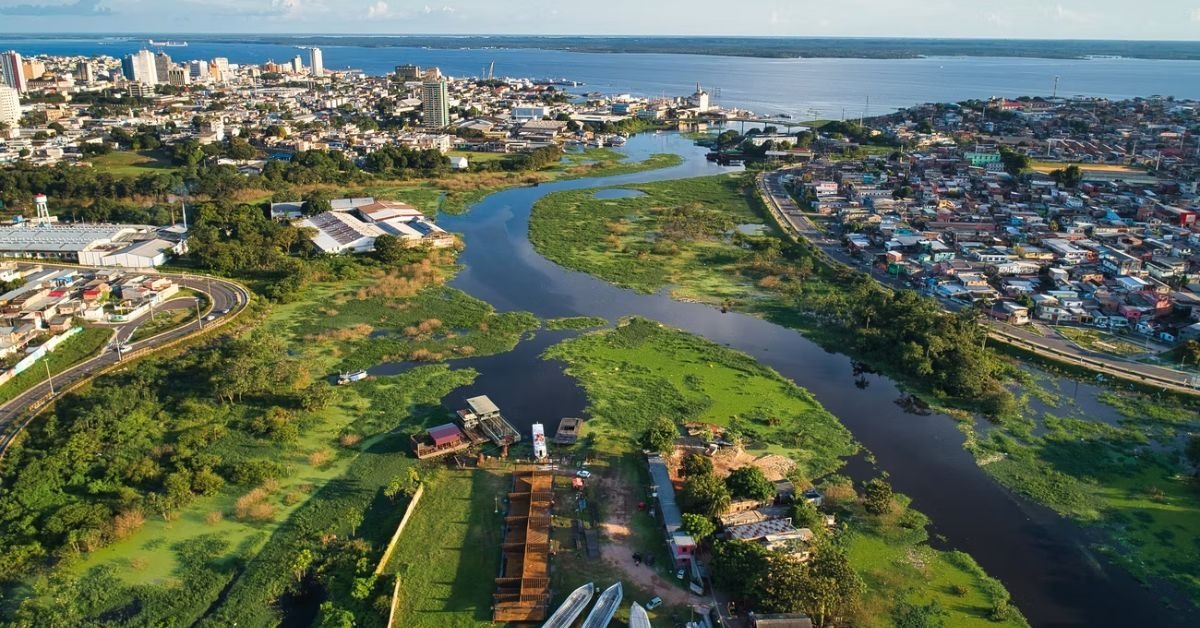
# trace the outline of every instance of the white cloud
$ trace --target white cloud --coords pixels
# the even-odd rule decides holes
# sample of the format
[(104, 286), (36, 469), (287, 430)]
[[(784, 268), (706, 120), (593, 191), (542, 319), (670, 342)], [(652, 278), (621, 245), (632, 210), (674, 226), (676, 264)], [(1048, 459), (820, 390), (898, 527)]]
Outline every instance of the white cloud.
[(1200, 8), (1191, 9), (1190, 16), (1191, 21), (1196, 22), (1200, 22)]
[(389, 5), (381, 0), (368, 7), (367, 16), (369, 18), (380, 18), (388, 16), (389, 12)]

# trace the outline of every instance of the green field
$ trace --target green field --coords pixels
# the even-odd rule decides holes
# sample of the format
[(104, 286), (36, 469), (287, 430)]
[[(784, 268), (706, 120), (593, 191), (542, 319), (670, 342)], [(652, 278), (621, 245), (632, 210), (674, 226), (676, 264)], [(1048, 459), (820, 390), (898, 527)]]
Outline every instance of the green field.
[(608, 326), (608, 321), (601, 317), (577, 316), (552, 319), (545, 321), (545, 328), (548, 330), (582, 330)]
[(1142, 355), (1153, 352), (1153, 350), (1122, 337), (1094, 330), (1070, 327), (1056, 327), (1054, 331), (1083, 348), (1120, 357), (1126, 357)]
[(87, 359), (99, 354), (112, 336), (112, 329), (97, 327), (84, 327), (82, 331), (65, 341), (55, 350), (22, 372), (0, 386), (0, 403), (9, 401), (35, 385), (47, 380), (47, 364), (52, 375), (56, 375)]
[(475, 626), (490, 623), (494, 579), (499, 571), (502, 514), (497, 512), (497, 497), (509, 489), (512, 477), (508, 472), (488, 470), (464, 471), (441, 469), (425, 475), (426, 489), (384, 572), (400, 579), (401, 593), (398, 603), (397, 625), (418, 627)]
[(175, 167), (161, 155), (152, 151), (115, 151), (106, 154), (94, 156), (88, 159), (96, 170), (117, 176), (128, 177), (134, 177), (146, 174), (161, 173), (172, 169)]
[(733, 245), (733, 230), (739, 225), (760, 223), (763, 219), (747, 202), (742, 180), (730, 175), (625, 186), (646, 193), (641, 197), (603, 200), (594, 198), (595, 189), (554, 193), (535, 204), (531, 219), (530, 239), (541, 254), (561, 265), (593, 274), (615, 284), (650, 294), (670, 285), (677, 297), (716, 303), (725, 299), (752, 300), (759, 296), (753, 278), (742, 270), (753, 259), (753, 252)]

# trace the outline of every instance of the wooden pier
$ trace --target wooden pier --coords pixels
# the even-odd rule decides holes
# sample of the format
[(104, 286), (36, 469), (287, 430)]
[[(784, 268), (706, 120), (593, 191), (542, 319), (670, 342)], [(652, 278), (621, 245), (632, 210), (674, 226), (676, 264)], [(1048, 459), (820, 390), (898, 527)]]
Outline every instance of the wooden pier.
[(509, 509), (506, 515), (500, 576), (496, 580), (493, 608), (493, 622), (512, 623), (540, 622), (547, 617), (550, 599), (549, 561), (553, 473), (535, 470), (526, 470), (513, 473), (513, 487), (508, 496)]

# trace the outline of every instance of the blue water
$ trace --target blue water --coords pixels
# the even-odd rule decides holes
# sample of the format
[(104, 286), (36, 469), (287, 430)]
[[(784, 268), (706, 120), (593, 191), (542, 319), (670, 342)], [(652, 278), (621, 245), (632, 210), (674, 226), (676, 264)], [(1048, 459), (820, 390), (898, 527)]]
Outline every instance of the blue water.
[[(649, 96), (674, 96), (690, 94), (699, 82), (712, 94), (717, 105), (745, 108), (761, 114), (785, 113), (802, 118), (835, 118), (886, 113), (922, 102), (954, 101), (995, 96), (1051, 96), (1055, 77), (1060, 77), (1058, 95), (1087, 95), (1113, 99), (1157, 95), (1200, 99), (1200, 61), (1135, 60), (1077, 60), (1014, 58), (949, 57), (914, 59), (761, 59), (695, 55), (578, 53), (527, 49), (477, 49), (443, 50), (395, 47), (324, 46), (325, 67), (332, 69), (352, 67), (373, 74), (385, 74), (401, 63), (436, 66), (452, 76), (481, 75), (493, 60), (497, 77), (566, 78), (587, 83), (580, 91)], [(15, 49), (24, 54), (121, 56), (145, 47), (143, 42), (94, 39), (6, 39), (0, 35), (0, 49)], [(166, 49), (176, 60), (207, 59), (223, 55), (235, 63), (261, 63), (268, 60), (285, 61), (302, 52), (299, 47), (274, 44), (225, 44), (197, 42), (188, 47)]]

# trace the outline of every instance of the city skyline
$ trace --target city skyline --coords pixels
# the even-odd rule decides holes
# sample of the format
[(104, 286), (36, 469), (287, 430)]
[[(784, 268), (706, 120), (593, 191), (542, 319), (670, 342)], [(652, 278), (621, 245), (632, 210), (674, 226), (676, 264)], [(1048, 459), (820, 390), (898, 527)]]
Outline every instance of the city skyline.
[(779, 0), (747, 0), (733, 13), (717, 2), (669, 0), (648, 5), (631, 0), (611, 0), (603, 13), (551, 0), (526, 0), (516, 3), (496, 3), (485, 0), (410, 1), (398, 0), (250, 0), (186, 0), (152, 4), (147, 0), (0, 0), (1, 32), (16, 33), (166, 32), (183, 33), (276, 33), (384, 34), (663, 35), (756, 35), (810, 37), (934, 37), (1064, 39), (1200, 40), (1200, 0), (1173, 0), (1135, 5), (1114, 0), (1060, 0), (1056, 2), (1013, 0), (1000, 9), (994, 6), (945, 0), (814, 0), (802, 3)]

